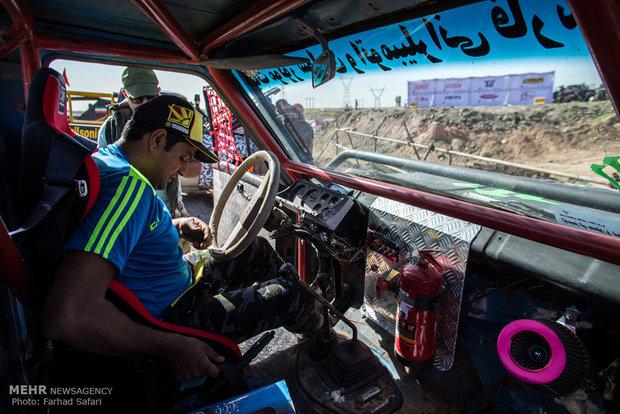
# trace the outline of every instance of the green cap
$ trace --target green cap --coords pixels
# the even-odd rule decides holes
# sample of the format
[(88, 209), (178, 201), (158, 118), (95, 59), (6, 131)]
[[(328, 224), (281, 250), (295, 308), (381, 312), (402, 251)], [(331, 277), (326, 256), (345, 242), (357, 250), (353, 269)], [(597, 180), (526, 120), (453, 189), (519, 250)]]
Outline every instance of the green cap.
[(124, 70), (122, 77), (121, 76), (124, 89), (125, 89), (130, 97), (137, 98), (144, 96), (156, 96), (159, 94), (158, 79), (153, 70), (133, 67), (129, 67)]

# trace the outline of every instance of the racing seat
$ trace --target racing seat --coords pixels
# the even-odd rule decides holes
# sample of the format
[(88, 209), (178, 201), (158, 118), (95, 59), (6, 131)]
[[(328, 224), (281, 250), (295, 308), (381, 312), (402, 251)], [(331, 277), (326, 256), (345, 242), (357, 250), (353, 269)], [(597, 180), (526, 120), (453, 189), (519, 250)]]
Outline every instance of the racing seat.
[[(99, 172), (91, 155), (96, 149), (96, 143), (75, 133), (68, 125), (66, 107), (66, 87), (62, 75), (51, 69), (45, 68), (37, 71), (31, 82), (22, 134), (22, 153), (18, 209), (21, 213), (19, 228), (8, 232), (4, 226), (0, 231), (0, 270), (24, 305), (37, 315), (64, 255), (64, 244), (93, 206), (99, 191)], [(170, 403), (166, 398), (180, 385), (172, 379), (172, 375), (165, 363), (135, 356), (117, 357), (89, 354), (55, 341), (51, 346), (53, 357), (52, 381), (59, 385), (86, 386), (113, 386), (118, 393), (111, 403), (116, 410), (141, 410), (149, 408), (162, 409), (164, 403)], [(134, 294), (118, 281), (112, 281), (105, 297), (135, 321), (157, 329), (170, 331), (202, 339), (234, 365), (240, 360), (241, 353), (236, 343), (224, 336), (163, 322), (151, 316)], [(51, 348), (44, 341), (40, 348)], [(111, 412), (109, 407), (100, 407), (106, 412)]]
[(10, 233), (12, 239), (19, 244), (30, 274), (34, 277), (33, 284), (36, 288), (36, 297), (31, 301), (41, 303), (52, 279), (46, 277), (55, 274), (55, 267), (64, 254), (63, 249), (64, 242), (93, 206), (99, 190), (99, 174), (95, 162), (89, 155), (96, 149), (96, 143), (78, 135), (69, 127), (66, 111), (66, 90), (64, 80), (55, 70), (45, 68), (38, 71), (32, 79), (22, 132), (22, 155), (17, 210), (20, 214), (20, 227)]

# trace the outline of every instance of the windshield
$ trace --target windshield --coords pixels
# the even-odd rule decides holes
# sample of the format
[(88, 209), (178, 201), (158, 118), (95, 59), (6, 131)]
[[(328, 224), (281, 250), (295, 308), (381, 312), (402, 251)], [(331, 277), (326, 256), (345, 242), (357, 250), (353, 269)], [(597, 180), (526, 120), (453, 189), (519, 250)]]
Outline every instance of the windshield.
[[(274, 69), (234, 72), (292, 160), (499, 208), (583, 229), (579, 220), (595, 220), (602, 234), (620, 236), (619, 213), (616, 183), (620, 145), (617, 118), (572, 13), (564, 1), (502, 0), (482, 2), (329, 41), (329, 49), (335, 53), (336, 75), (331, 81), (313, 90), (310, 63)], [(313, 60), (322, 53), (319, 45), (289, 54)]]

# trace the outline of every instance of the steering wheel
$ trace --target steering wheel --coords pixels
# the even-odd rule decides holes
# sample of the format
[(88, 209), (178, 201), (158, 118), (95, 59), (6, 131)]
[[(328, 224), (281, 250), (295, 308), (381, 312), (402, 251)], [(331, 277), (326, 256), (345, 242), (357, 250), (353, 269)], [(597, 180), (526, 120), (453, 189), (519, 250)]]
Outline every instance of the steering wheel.
[[(273, 153), (266, 151), (258, 151), (253, 154), (237, 167), (235, 171), (224, 188), (213, 210), (209, 224), (213, 237), (213, 241), (209, 251), (212, 257), (217, 260), (228, 260), (237, 256), (252, 243), (265, 223), (273, 207), (278, 189), (280, 174), (280, 164)], [(222, 245), (218, 245), (218, 229), (224, 209), (233, 191), (245, 173), (253, 166), (262, 161), (268, 162), (269, 168), (257, 190), (241, 214), (238, 222)]]

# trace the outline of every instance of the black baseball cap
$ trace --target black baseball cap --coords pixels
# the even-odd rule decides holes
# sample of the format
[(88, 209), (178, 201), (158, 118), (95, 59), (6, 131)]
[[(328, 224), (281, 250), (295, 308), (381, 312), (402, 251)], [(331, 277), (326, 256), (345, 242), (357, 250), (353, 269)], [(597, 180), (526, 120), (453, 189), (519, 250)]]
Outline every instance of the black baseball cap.
[(189, 102), (184, 99), (174, 95), (160, 95), (139, 106), (135, 111), (133, 115), (134, 120), (147, 123), (158, 128), (163, 128), (172, 133), (181, 135), (192, 145), (197, 149), (193, 158), (205, 163), (213, 163), (218, 161), (217, 155), (203, 144), (203, 128), (204, 120), (202, 114), (193, 107)]

